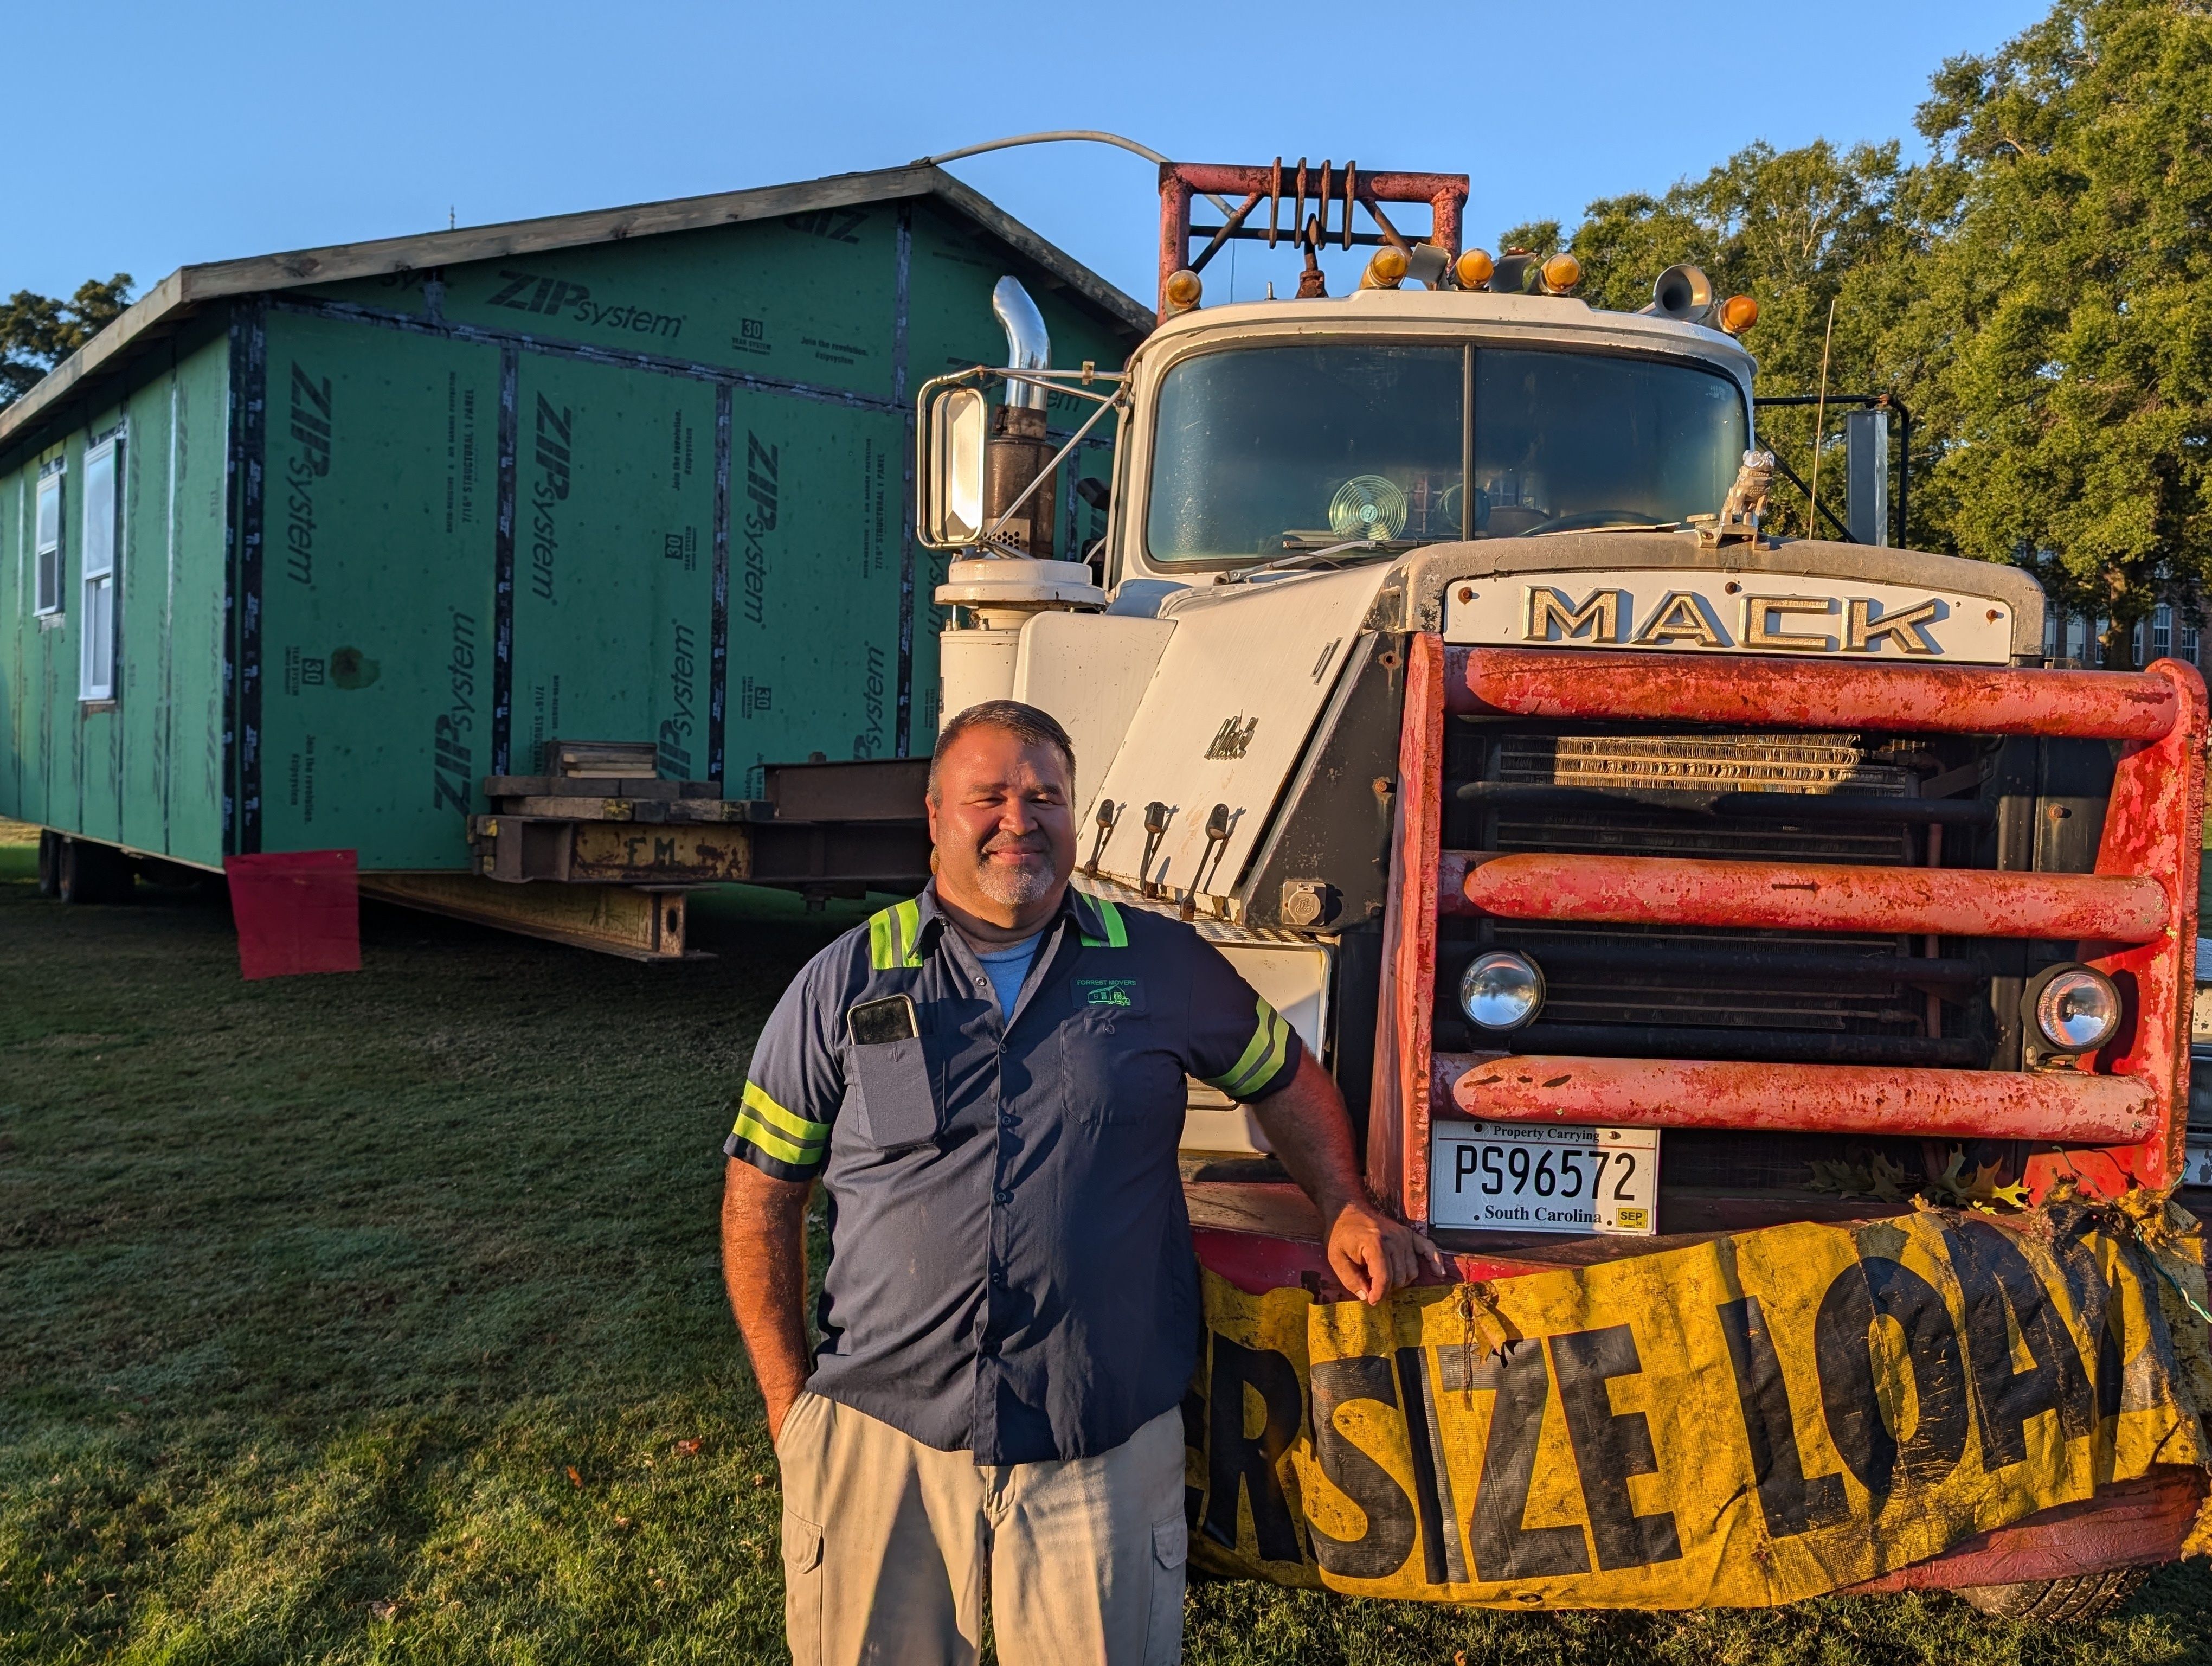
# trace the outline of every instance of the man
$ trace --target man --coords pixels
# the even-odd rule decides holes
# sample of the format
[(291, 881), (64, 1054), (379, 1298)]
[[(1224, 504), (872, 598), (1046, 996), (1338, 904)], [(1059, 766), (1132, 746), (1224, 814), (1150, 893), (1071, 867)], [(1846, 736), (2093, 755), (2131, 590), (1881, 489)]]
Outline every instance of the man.
[[(1179, 1661), (1185, 1545), (1180, 1402), (1194, 1369), (1200, 1325), (1196, 1269), (1176, 1161), (1188, 1073), (1251, 1104), (1277, 1155), (1321, 1210), (1330, 1264), (1346, 1287), (1376, 1303), (1435, 1252), (1364, 1199), (1340, 1096), (1288, 1026), (1189, 926), (1074, 892), (1073, 757), (1066, 732), (1043, 711), (1002, 700), (963, 711), (941, 733), (927, 792), (936, 877), (921, 897), (879, 914), (816, 956), (786, 994), (759, 1039), (730, 1140), (722, 1231), (727, 1291), (763, 1395), (783, 1477), (787, 1634), (795, 1663), (973, 1663), (988, 1587), (999, 1657), (1005, 1663)], [(811, 1373), (803, 1312), (805, 1208), (816, 1179), (826, 1188), (831, 1249)]]

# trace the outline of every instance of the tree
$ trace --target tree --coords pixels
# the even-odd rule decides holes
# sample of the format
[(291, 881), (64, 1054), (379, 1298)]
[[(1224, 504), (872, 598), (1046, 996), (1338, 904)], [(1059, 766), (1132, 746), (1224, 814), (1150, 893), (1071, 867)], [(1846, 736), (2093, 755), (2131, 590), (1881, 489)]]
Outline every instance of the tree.
[(1938, 73), (1917, 125), (1965, 186), (1955, 225), (1932, 253), (1923, 292), (1894, 335), (1932, 367), (1923, 409), (1939, 442), (1932, 474), (1953, 540), (1961, 553), (2029, 566), (2063, 608), (2106, 617), (2106, 664), (2130, 665), (2134, 625), (2164, 599), (2192, 612), (2212, 574), (2212, 14), (2192, 0), (2063, 0), (2045, 20), (1990, 56), (1954, 58)]
[(56, 365), (88, 341), (127, 307), (133, 280), (128, 273), (118, 273), (107, 281), (87, 280), (64, 301), (20, 289), (0, 305), (0, 408), (22, 396)]
[[(1828, 387), (1835, 392), (1892, 391), (1906, 398), (1924, 371), (1897, 356), (1887, 341), (1887, 325), (1900, 308), (1957, 190), (1948, 169), (1904, 169), (1896, 143), (1838, 149), (1820, 141), (1785, 152), (1759, 143), (1739, 152), (1698, 179), (1680, 181), (1662, 197), (1633, 194), (1591, 203), (1571, 243), (1584, 270), (1583, 295), (1596, 307), (1633, 311), (1650, 303), (1652, 283), (1667, 266), (1685, 261), (1704, 268), (1718, 294), (1748, 293), (1760, 304), (1759, 323), (1747, 341), (1758, 358), (1762, 392), (1817, 393), (1825, 346), (1829, 350)], [(1779, 408), (1763, 414), (1760, 435), (1801, 477), (1810, 477), (1815, 413)], [(1811, 507), (1784, 487), (1769, 518), (1787, 532), (1811, 532)], [(1831, 305), (1834, 310), (1833, 343), (1826, 341)]]

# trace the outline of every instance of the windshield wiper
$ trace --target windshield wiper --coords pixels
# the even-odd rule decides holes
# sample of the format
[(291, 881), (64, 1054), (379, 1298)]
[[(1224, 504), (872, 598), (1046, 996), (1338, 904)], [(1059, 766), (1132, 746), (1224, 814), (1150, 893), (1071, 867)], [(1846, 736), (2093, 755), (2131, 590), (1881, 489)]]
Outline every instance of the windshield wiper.
[[(1681, 520), (1639, 522), (1604, 520), (1582, 524), (1535, 526), (1512, 536), (1522, 538), (1601, 531), (1671, 531), (1686, 529), (1690, 523)], [(1565, 520), (1581, 521), (1583, 517), (1560, 517)]]
[(1338, 568), (1349, 564), (1344, 558), (1352, 552), (1361, 552), (1360, 559), (1375, 555), (1394, 556), (1434, 544), (1463, 542), (1457, 535), (1449, 537), (1411, 538), (1373, 538), (1347, 541), (1309, 551), (1299, 551), (1221, 575), (1217, 583), (1241, 582), (1255, 575), (1316, 567)]
[(1388, 556), (1396, 553), (1389, 541), (1370, 538), (1347, 541), (1316, 550), (1292, 554), (1222, 575), (1217, 581), (1224, 584), (1240, 583), (1263, 574), (1291, 571), (1321, 566), (1336, 567), (1346, 564), (1337, 558), (1355, 551)]

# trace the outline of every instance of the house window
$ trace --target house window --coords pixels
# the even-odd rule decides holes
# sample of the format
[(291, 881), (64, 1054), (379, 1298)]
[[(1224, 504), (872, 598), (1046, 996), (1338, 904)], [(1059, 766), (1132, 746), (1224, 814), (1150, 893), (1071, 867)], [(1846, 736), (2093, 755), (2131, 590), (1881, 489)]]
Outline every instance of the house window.
[(2198, 661), (2199, 645), (2199, 635), (2197, 628), (2185, 623), (2180, 632), (2180, 657), (2192, 663)]
[(114, 698), (115, 621), (115, 575), (119, 527), (118, 459), (119, 439), (110, 437), (86, 453), (83, 479), (82, 654), (82, 699), (102, 701)]
[(2151, 654), (2153, 658), (2167, 657), (2171, 652), (2172, 610), (2170, 605), (2161, 605), (2154, 611), (2151, 629)]
[(59, 613), (62, 607), (62, 502), (64, 476), (58, 466), (40, 476), (36, 488), (34, 612), (41, 617)]

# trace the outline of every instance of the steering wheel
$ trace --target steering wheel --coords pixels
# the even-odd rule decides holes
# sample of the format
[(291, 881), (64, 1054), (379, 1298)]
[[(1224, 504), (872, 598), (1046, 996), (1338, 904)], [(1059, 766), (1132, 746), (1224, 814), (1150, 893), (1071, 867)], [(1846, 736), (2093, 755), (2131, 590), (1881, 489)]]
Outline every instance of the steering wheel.
[(1632, 511), (1622, 508), (1601, 508), (1551, 517), (1514, 536), (1523, 537), (1553, 532), (1594, 529), (1608, 525), (1652, 525), (1660, 519), (1648, 511)]

